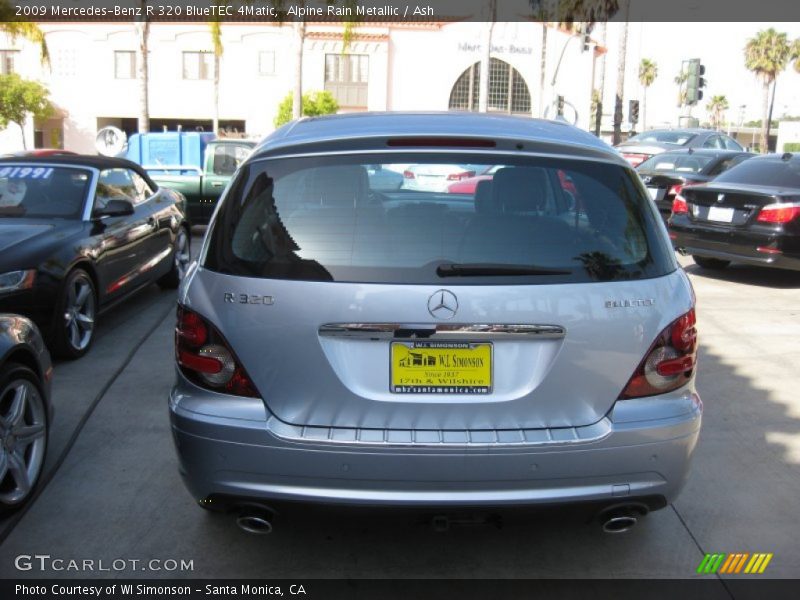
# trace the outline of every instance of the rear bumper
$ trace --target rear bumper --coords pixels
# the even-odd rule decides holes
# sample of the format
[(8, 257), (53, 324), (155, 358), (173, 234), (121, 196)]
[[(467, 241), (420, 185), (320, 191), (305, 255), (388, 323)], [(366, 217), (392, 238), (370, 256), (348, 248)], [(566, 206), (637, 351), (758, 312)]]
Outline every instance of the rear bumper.
[[(795, 270), (800, 270), (800, 239), (796, 236), (780, 233), (770, 233), (766, 231), (734, 230), (693, 224), (683, 217), (679, 222), (674, 217), (668, 226), (674, 248), (686, 254), (755, 265)], [(759, 251), (757, 248), (770, 248), (779, 253)]]
[(410, 506), (491, 506), (553, 504), (589, 501), (621, 502), (656, 496), (668, 502), (676, 497), (684, 483), (701, 424), (702, 402), (689, 386), (668, 396), (620, 402), (601, 422), (587, 428), (552, 430), (534, 443), (523, 433), (515, 441), (486, 443), (478, 442), (440, 443), (393, 443), (384, 432), (377, 441), (337, 441), (333, 430), (322, 436), (289, 437), (258, 399), (233, 398), (197, 388), (179, 375), (169, 401), (172, 429), (184, 482), (196, 501), (207, 506), (211, 498), (313, 502), (336, 504)]

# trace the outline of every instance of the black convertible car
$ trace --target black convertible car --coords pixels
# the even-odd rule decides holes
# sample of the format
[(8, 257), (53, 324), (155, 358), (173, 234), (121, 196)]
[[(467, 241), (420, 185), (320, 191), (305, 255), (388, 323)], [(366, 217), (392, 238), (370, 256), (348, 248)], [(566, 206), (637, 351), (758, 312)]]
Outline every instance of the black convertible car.
[(763, 266), (800, 270), (800, 155), (787, 153), (782, 155), (773, 154), (751, 158), (727, 171), (711, 182), (684, 188), (674, 201), (672, 215), (668, 222), (670, 237), (676, 249), (691, 256), (700, 267), (711, 269), (724, 268), (734, 261)]
[(177, 287), (190, 261), (190, 236), (185, 214), (185, 200), (180, 193), (158, 187), (141, 167), (123, 159), (83, 156), (50, 156), (38, 158), (0, 158), (0, 312), (14, 312), (29, 316), (46, 335), (54, 353), (67, 358), (76, 358), (86, 353), (91, 345), (97, 315), (140, 288), (155, 281), (164, 287)]

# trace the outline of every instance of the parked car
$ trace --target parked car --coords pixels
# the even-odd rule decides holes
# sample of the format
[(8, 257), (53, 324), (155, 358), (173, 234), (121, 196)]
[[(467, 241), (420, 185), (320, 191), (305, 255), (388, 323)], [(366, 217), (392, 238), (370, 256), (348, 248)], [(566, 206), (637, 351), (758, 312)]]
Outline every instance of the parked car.
[(185, 199), (179, 193), (157, 186), (138, 165), (123, 159), (83, 156), (52, 156), (50, 158), (0, 159), (0, 311), (20, 313), (32, 318), (46, 335), (54, 353), (67, 358), (76, 358), (86, 353), (92, 343), (97, 315), (142, 287), (156, 281), (164, 287), (177, 287), (189, 263), (190, 239), (185, 214)]
[[(700, 426), (702, 405), (695, 389), (696, 332), (693, 292), (644, 189), (629, 164), (596, 137), (564, 123), (462, 113), (389, 115), (364, 113), (306, 119), (272, 133), (240, 168), (208, 229), (205, 251), (180, 293), (176, 329), (177, 378), (168, 405), (183, 479), (200, 507), (236, 511), (242, 529), (268, 532), (273, 503), (287, 501), (373, 505), (485, 506), (596, 502), (606, 531), (626, 530), (647, 511), (664, 507), (683, 486)], [(404, 189), (379, 193), (369, 189), (369, 165), (417, 164), (416, 173), (457, 172), (450, 165), (499, 166), (479, 203), (451, 194)], [(566, 180), (581, 200), (563, 188)]]
[(686, 188), (675, 198), (669, 228), (674, 247), (683, 253), (690, 254), (699, 266), (709, 269), (721, 269), (736, 261), (761, 266), (800, 270), (800, 154), (787, 153), (782, 155), (773, 154), (752, 158), (727, 171), (711, 182)]
[(377, 165), (369, 165), (367, 171), (370, 189), (378, 192), (389, 191), (396, 191), (400, 189), (404, 180), (402, 173), (394, 170), (389, 166)]
[(0, 314), (0, 440), (0, 514), (19, 508), (34, 494), (44, 463), (50, 423), (52, 419), (51, 390), (52, 369), (49, 355), (38, 329), (33, 322), (22, 316), (9, 314)]
[(447, 193), (464, 194), (473, 194), (475, 193), (478, 182), (483, 181), (492, 180), (494, 174), (502, 165), (493, 165), (488, 169), (479, 174), (472, 177), (468, 177), (451, 184), (447, 188)]
[(206, 224), (213, 213), (220, 195), (238, 167), (256, 146), (254, 141), (238, 139), (218, 139), (207, 142), (203, 148), (200, 167), (195, 164), (156, 163), (140, 162), (156, 184), (178, 191), (184, 195), (187, 201), (188, 218), (192, 225)]
[(403, 171), (404, 182), (402, 188), (410, 190), (446, 192), (452, 183), (475, 177), (478, 169), (486, 166), (465, 164), (413, 164)]
[(634, 136), (616, 146), (617, 150), (635, 167), (651, 157), (664, 152), (681, 148), (704, 148), (742, 152), (746, 150), (734, 139), (715, 130), (703, 129), (664, 129), (647, 131)]
[(755, 155), (751, 153), (727, 150), (695, 149), (668, 151), (650, 158), (639, 165), (636, 169), (646, 186), (665, 222), (671, 214), (674, 197), (686, 186), (710, 181), (726, 170)]

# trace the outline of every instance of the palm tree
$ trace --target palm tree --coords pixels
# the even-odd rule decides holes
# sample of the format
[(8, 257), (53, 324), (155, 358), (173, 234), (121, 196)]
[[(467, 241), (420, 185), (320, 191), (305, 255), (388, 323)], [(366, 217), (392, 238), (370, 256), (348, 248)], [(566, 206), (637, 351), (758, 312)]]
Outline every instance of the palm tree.
[(628, 30), (628, 18), (630, 6), (630, 0), (625, 0), (625, 17), (619, 43), (618, 67), (613, 126), (613, 144), (616, 145), (621, 142), (621, 128), (623, 117), (623, 106), (624, 84), (626, 65), (626, 61)]
[(749, 39), (746, 44), (744, 50), (746, 68), (754, 73), (761, 80), (763, 89), (762, 122), (760, 140), (760, 148), (762, 153), (768, 152), (768, 141), (767, 134), (769, 123), (769, 104), (770, 86), (774, 84), (778, 75), (785, 69), (792, 54), (792, 46), (787, 39), (786, 33), (779, 33), (773, 27), (758, 32), (755, 37)]
[(6, 0), (0, 0), (0, 32), (7, 34), (13, 42), (16, 37), (21, 37), (29, 41), (38, 45), (40, 50), (40, 59), (43, 65), (49, 65), (49, 50), (46, 41), (44, 32), (40, 29), (36, 23), (29, 22), (17, 21), (11, 4)]
[(658, 76), (658, 64), (644, 57), (640, 62), (638, 76), (643, 89), (642, 118), (642, 131), (646, 129), (647, 90)]
[[(544, 103), (548, 42), (548, 21), (557, 23), (558, 28), (572, 32), (574, 23), (581, 22), (590, 28), (596, 22), (605, 22), (617, 13), (619, 9), (619, 0), (528, 0), (533, 12), (533, 18), (541, 22), (542, 28), (539, 93), (541, 109), (540, 116), (544, 117)], [(603, 33), (605, 37), (605, 28)]]
[(222, 42), (221, 20), (209, 21), (210, 30), (214, 55), (214, 89), (213, 93), (214, 111), (212, 125), (212, 129), (215, 135), (219, 137), (219, 118), (220, 114), (219, 105), (220, 77), (220, 68), (221, 58), (224, 50)]
[(688, 79), (688, 72), (682, 68), (678, 75), (674, 76), (674, 82), (678, 85), (679, 89), (678, 94), (678, 102), (677, 106), (680, 108), (686, 105), (687, 97), (687, 91), (685, 85)]
[(729, 103), (725, 95), (715, 95), (710, 100), (706, 106), (706, 109), (709, 113), (711, 117), (711, 121), (713, 128), (719, 130), (723, 124), (724, 113), (729, 109)]
[(792, 52), (793, 67), (796, 72), (800, 73), (800, 37), (793, 42), (791, 54)]

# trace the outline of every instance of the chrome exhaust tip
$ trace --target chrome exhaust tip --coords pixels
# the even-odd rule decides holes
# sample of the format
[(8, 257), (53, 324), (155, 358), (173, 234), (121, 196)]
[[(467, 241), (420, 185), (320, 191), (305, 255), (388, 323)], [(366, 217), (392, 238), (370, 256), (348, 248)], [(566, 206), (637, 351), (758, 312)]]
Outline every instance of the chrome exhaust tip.
[(605, 533), (623, 533), (628, 531), (636, 525), (638, 521), (637, 517), (629, 516), (618, 516), (610, 518), (603, 523), (602, 528)]
[(237, 526), (242, 530), (248, 533), (259, 535), (265, 535), (271, 533), (273, 529), (272, 521), (274, 517), (274, 511), (264, 506), (251, 505), (241, 506), (236, 522)]
[(646, 504), (633, 502), (634, 503), (620, 504), (609, 506), (599, 512), (597, 519), (601, 525), (603, 532), (611, 534), (625, 533), (631, 530), (639, 521), (642, 518), (648, 514), (649, 510)]

